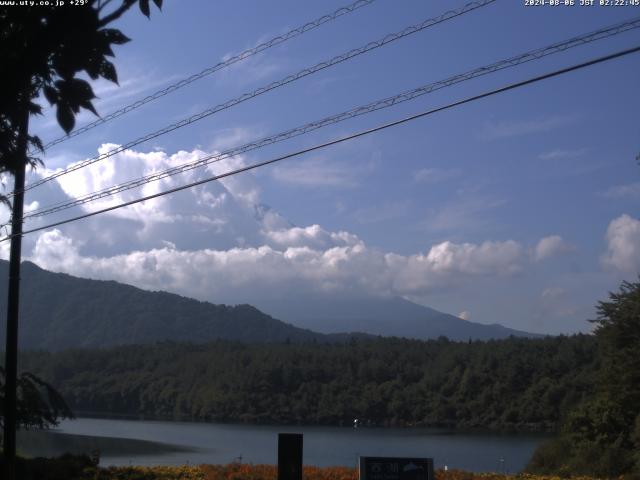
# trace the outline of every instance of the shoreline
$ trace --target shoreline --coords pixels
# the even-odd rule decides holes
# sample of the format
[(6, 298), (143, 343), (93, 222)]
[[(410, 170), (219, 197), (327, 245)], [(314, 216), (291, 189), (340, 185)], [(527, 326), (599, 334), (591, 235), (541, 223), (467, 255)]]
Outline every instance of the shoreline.
[(523, 470), (537, 446), (550, 437), (543, 434), (501, 434), (481, 432), (464, 433), (440, 429), (415, 429), (307, 427), (266, 426), (119, 420), (79, 418), (73, 421), (64, 421), (57, 430), (46, 432), (29, 432), (32, 442), (22, 444), (22, 451), (31, 455), (59, 455), (67, 451), (86, 453), (96, 450), (102, 451), (103, 465), (192, 465), (209, 463), (226, 464), (237, 458), (255, 464), (274, 463), (277, 457), (277, 441), (279, 433), (302, 433), (304, 437), (304, 461), (310, 465), (327, 466), (332, 465), (355, 466), (359, 456), (434, 457), (437, 466), (447, 466), (474, 471), (502, 469), (501, 458), (509, 471)]
[[(354, 429), (353, 425), (342, 423), (337, 424), (327, 423), (290, 423), (275, 421), (254, 422), (250, 421), (238, 421), (226, 420), (216, 421), (185, 416), (183, 417), (120, 413), (104, 412), (74, 411), (75, 418), (80, 419), (115, 420), (182, 423), (238, 426), (300, 428), (331, 428)], [(437, 425), (422, 423), (411, 424), (405, 423), (377, 423), (362, 421), (357, 428), (362, 429), (380, 429), (384, 430), (399, 429), (413, 430), (411, 429), (440, 431), (455, 434), (479, 434), (532, 435), (539, 434), (545, 436), (552, 436), (558, 433), (557, 425), (552, 428), (546, 428), (535, 425), (524, 426), (520, 425), (500, 426), (473, 426)]]

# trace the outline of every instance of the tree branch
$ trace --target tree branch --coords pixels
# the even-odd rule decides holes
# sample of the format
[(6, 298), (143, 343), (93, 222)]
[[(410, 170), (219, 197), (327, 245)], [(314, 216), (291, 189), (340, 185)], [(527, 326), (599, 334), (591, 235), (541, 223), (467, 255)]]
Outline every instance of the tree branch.
[(107, 25), (113, 21), (119, 18), (135, 4), (137, 0), (124, 0), (121, 6), (117, 9), (105, 17), (101, 19), (98, 23), (99, 27), (103, 27)]
[(104, 0), (103, 2), (99, 0), (98, 7), (98, 12), (100, 12), (112, 2), (114, 0)]

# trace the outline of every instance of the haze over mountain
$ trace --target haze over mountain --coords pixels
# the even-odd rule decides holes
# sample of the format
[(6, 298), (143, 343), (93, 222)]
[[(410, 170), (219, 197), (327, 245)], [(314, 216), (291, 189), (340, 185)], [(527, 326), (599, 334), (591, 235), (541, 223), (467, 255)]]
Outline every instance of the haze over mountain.
[(277, 302), (265, 300), (257, 302), (255, 306), (275, 317), (300, 327), (324, 333), (343, 332), (364, 332), (375, 335), (403, 337), (421, 339), (431, 339), (445, 336), (452, 340), (465, 341), (469, 339), (479, 340), (500, 339), (516, 336), (539, 337), (543, 336), (508, 328), (498, 324), (489, 325), (467, 321), (453, 315), (411, 302), (400, 297), (328, 297), (316, 296), (299, 300), (295, 298)]
[[(173, 341), (205, 342), (217, 339), (234, 340), (248, 342), (283, 342), (289, 340), (295, 342), (341, 340), (340, 336), (334, 338), (297, 328), (275, 319), (248, 305), (226, 306), (202, 302), (166, 292), (150, 292), (113, 281), (103, 281), (83, 279), (64, 274), (49, 272), (30, 262), (23, 262), (22, 273), (19, 337), (21, 349), (61, 350), (67, 348), (98, 348), (129, 344), (145, 344), (168, 340)], [(6, 293), (8, 262), (0, 260), (0, 289)], [(0, 297), (0, 309), (6, 310), (6, 295)], [(0, 337), (4, 345), (5, 331), (3, 327)]]
[[(305, 303), (294, 298), (271, 306), (270, 312), (276, 311), (294, 325), (278, 320), (249, 305), (226, 306), (204, 302), (165, 292), (151, 292), (113, 281), (90, 280), (47, 271), (30, 262), (24, 262), (22, 272), (20, 342), (21, 348), (55, 350), (77, 347), (98, 347), (164, 341), (188, 341), (198, 343), (221, 339), (249, 342), (275, 342), (344, 341), (350, 336), (335, 332), (362, 332), (375, 335), (398, 336), (426, 339), (446, 336), (453, 340), (501, 338), (530, 335), (498, 325), (483, 325), (466, 321), (398, 298), (383, 299), (361, 298)], [(8, 262), (0, 261), (0, 288), (6, 292)], [(6, 298), (3, 294), (0, 298), (0, 309), (6, 311)], [(312, 327), (322, 333), (313, 332), (307, 327)], [(3, 327), (0, 338), (5, 336)]]
[[(22, 257), (48, 270), (99, 280), (113, 280), (151, 291), (165, 291), (216, 304), (252, 304), (275, 316), (296, 324), (298, 315), (310, 313), (285, 309), (292, 299), (315, 306), (313, 315), (323, 320), (345, 320), (340, 312), (327, 314), (337, 294), (357, 300), (359, 310), (366, 308), (370, 299), (402, 297), (452, 313), (468, 311), (474, 320), (489, 320), (518, 330), (542, 333), (568, 333), (572, 330), (557, 319), (559, 314), (569, 313), (580, 320), (581, 329), (594, 314), (575, 308), (570, 292), (579, 287), (562, 275), (543, 285), (529, 285), (526, 295), (518, 295), (513, 286), (525, 279), (534, 279), (533, 271), (553, 266), (550, 259), (576, 250), (558, 236), (547, 236), (532, 244), (501, 237), (498, 241), (480, 238), (426, 240), (420, 250), (404, 249), (394, 252), (340, 226), (327, 227), (298, 218), (293, 221), (281, 213), (281, 206), (271, 208), (252, 193), (257, 187), (245, 178), (230, 184), (216, 183), (183, 194), (170, 201), (166, 199), (109, 215), (63, 226), (25, 237)], [(116, 183), (140, 174), (151, 174), (160, 166), (169, 168), (180, 162), (197, 158), (205, 152), (196, 151), (172, 155), (131, 151), (118, 163), (116, 158), (107, 170), (120, 173), (109, 180)], [(48, 182), (35, 202), (42, 204), (55, 203), (111, 185), (104, 179), (97, 180), (87, 172), (88, 179), (60, 177), (62, 184)], [(395, 327), (378, 332), (415, 335), (416, 328), (400, 329)], [(0, 252), (0, 258), (9, 256), (6, 242)], [(128, 172), (120, 167), (125, 165), (139, 169)], [(112, 199), (100, 205), (107, 207), (117, 200)], [(125, 196), (116, 201), (129, 201), (134, 197)], [(357, 328), (347, 322), (341, 329)], [(170, 182), (160, 187), (169, 188), (177, 186)], [(524, 300), (536, 292), (535, 301)], [(602, 294), (593, 294), (591, 305)], [(494, 294), (496, 282), (503, 286)], [(278, 309), (266, 308), (276, 302)], [(426, 311), (417, 312), (418, 321)], [(224, 167), (241, 167), (244, 163)]]

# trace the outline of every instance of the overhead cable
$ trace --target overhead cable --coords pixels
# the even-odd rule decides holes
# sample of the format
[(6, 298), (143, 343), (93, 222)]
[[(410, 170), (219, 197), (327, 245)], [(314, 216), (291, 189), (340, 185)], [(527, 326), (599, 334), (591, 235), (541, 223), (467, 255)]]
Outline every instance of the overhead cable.
[(329, 14), (320, 17), (299, 27), (293, 29), (284, 34), (277, 36), (254, 47), (246, 50), (212, 66), (206, 68), (199, 72), (168, 86), (102, 117), (75, 130), (68, 134), (53, 140), (44, 145), (46, 149), (86, 132), (98, 126), (128, 113), (148, 103), (170, 94), (180, 89), (212, 74), (250, 57), (305, 33), (374, 2), (376, 0), (358, 0), (348, 5), (340, 8)]
[(606, 38), (640, 27), (640, 17), (603, 28), (515, 56), (431, 83), (328, 117), (269, 136), (222, 152), (204, 156), (190, 162), (77, 197), (73, 199), (42, 207), (25, 215), (25, 219), (44, 216), (104, 198), (156, 181), (201, 167), (241, 154), (308, 133), (312, 131), (356, 117), (412, 100), (425, 94), (485, 75), (516, 66), (582, 45)]
[[(110, 157), (142, 143), (196, 122), (202, 119), (275, 89), (293, 82), (327, 68), (338, 64), (433, 26), (452, 19), (495, 2), (497, 0), (479, 0), (471, 2), (456, 10), (450, 10), (437, 17), (429, 19), (395, 33), (389, 34), (378, 40), (370, 42), (363, 46), (349, 51), (285, 77), (279, 80), (223, 103), (181, 120), (154, 132), (152, 132), (104, 153), (81, 162), (65, 169), (52, 174), (26, 186), (24, 191), (30, 190), (56, 178)], [(6, 196), (11, 197), (16, 193), (13, 192)]]
[[(558, 70), (515, 83), (436, 108), (416, 114), (366, 130), (278, 157), (265, 161), (256, 163), (221, 174), (210, 177), (154, 194), (60, 221), (24, 231), (18, 235), (24, 235), (80, 220), (174, 193), (265, 166), (291, 158), (377, 132), (468, 103), (564, 74), (618, 58), (634, 53), (640, 52), (640, 46), (631, 48)], [(11, 239), (13, 235), (8, 235), (0, 240), (2, 242)]]

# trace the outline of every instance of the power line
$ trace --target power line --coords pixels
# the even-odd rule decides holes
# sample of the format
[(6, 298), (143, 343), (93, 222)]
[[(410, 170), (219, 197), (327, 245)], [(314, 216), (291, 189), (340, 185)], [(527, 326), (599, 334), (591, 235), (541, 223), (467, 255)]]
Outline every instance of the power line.
[[(129, 142), (109, 151), (43, 178), (25, 187), (23, 191), (27, 191), (54, 179), (107, 158), (142, 143), (196, 122), (221, 111), (232, 107), (245, 101), (315, 73), (329, 67), (333, 66), (380, 47), (433, 26), (490, 4), (497, 0), (479, 0), (471, 2), (456, 10), (450, 10), (438, 16), (408, 27), (398, 32), (389, 34), (378, 40), (370, 42), (363, 46), (349, 51), (285, 77), (272, 83), (191, 116), (173, 124)], [(16, 192), (12, 192), (8, 197), (13, 196)]]
[[(416, 114), (344, 137), (320, 144), (272, 159), (247, 166), (218, 175), (210, 177), (171, 189), (144, 197), (64, 220), (28, 230), (16, 235), (24, 235), (69, 223), (167, 195), (207, 183), (268, 165), (357, 138), (443, 111), (468, 103), (564, 74), (631, 54), (640, 52), (640, 45), (632, 48), (620, 51), (588, 61), (515, 83), (436, 108)], [(0, 243), (10, 239), (15, 235), (10, 235), (0, 239)]]
[(411, 100), (423, 95), (484, 75), (509, 68), (572, 48), (616, 35), (640, 27), (640, 16), (636, 18), (565, 40), (478, 68), (389, 97), (316, 121), (218, 153), (205, 156), (194, 161), (116, 185), (69, 200), (42, 207), (25, 215), (24, 219), (45, 216), (107, 197), (165, 178), (179, 174), (266, 146), (311, 132), (315, 130)]
[(184, 87), (216, 72), (264, 51), (274, 46), (281, 44), (360, 8), (371, 4), (376, 0), (358, 0), (348, 5), (340, 8), (329, 14), (320, 17), (299, 27), (293, 29), (282, 35), (277, 36), (252, 48), (246, 50), (212, 66), (207, 67), (201, 71), (153, 93), (92, 122), (66, 135), (53, 140), (44, 145), (46, 149), (86, 132), (98, 126), (132, 111), (148, 103), (170, 94)]

